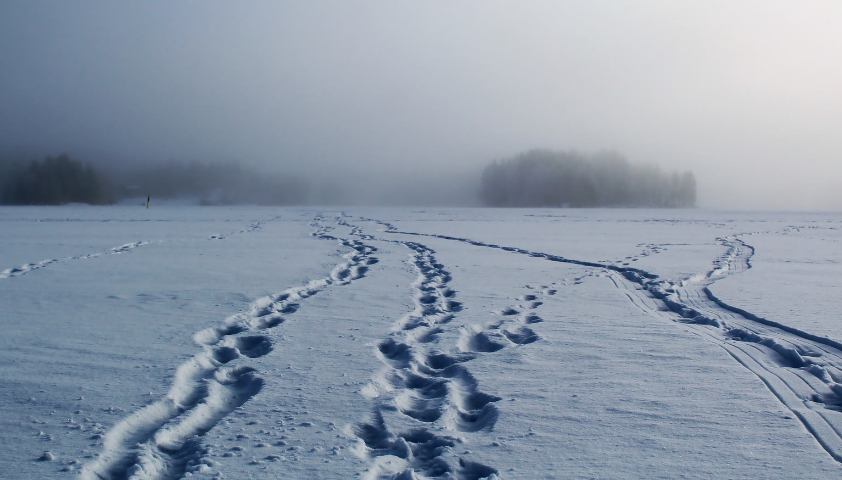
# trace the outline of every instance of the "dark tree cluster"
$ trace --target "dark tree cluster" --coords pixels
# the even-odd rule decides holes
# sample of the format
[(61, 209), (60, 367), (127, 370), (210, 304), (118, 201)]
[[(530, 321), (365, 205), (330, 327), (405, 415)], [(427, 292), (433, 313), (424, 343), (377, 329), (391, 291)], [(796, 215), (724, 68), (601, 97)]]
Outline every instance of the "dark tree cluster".
[(97, 171), (92, 165), (75, 160), (65, 154), (55, 157), (28, 161), (0, 159), (0, 205), (59, 205), (71, 203), (85, 203), (94, 205), (111, 204), (122, 199), (151, 196), (155, 199), (191, 198), (204, 205), (254, 204), (263, 205), (286, 205), (307, 203), (309, 191), (301, 182), (291, 177), (255, 172), (236, 163), (172, 162), (164, 164), (152, 164), (114, 171), (107, 169)]
[(590, 155), (546, 150), (533, 150), (509, 159), (494, 162), (486, 167), (482, 174), (480, 194), (482, 202), (489, 206), (504, 207), (693, 207), (696, 201), (696, 183), (694, 175), (688, 171), (681, 174), (677, 172), (664, 173), (655, 165), (634, 165), (616, 152), (602, 152)]
[(54, 158), (49, 156), (41, 161), (37, 160), (7, 164), (2, 167), (2, 181), (0, 181), (0, 203), (7, 205), (60, 205), (70, 203), (105, 204), (113, 203), (113, 199), (92, 166), (70, 158), (64, 154)]

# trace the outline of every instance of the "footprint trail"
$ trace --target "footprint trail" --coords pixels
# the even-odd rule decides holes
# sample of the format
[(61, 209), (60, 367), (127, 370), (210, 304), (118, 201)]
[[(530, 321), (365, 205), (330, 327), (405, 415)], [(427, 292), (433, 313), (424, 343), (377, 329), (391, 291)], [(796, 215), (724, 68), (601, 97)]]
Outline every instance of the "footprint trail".
[(213, 240), (221, 240), (232, 236), (251, 232), (262, 228), (266, 223), (278, 220), (283, 217), (279, 215), (272, 218), (265, 220), (261, 220), (253, 222), (247, 226), (248, 227), (233, 232), (227, 233), (214, 234), (209, 236), (208, 239)]
[[(608, 273), (614, 284), (630, 301), (644, 312), (678, 322), (685, 328), (726, 350), (734, 359), (759, 378), (780, 402), (794, 414), (827, 453), (842, 463), (842, 343), (793, 328), (781, 323), (769, 320), (728, 304), (715, 296), (709, 287), (719, 280), (750, 270), (755, 249), (739, 238), (753, 233), (742, 234), (718, 239), (727, 252), (715, 261), (711, 270), (696, 274), (677, 282), (664, 281), (656, 274), (623, 265), (607, 264), (578, 260), (512, 247), (506, 247), (459, 237), (399, 231), (391, 225), (384, 224), (387, 233), (431, 237), (464, 243), (483, 248), (492, 248), (550, 261), (597, 268)], [(489, 337), (489, 343), (481, 338), (474, 341), (474, 345), (491, 345), (494, 339)]]
[(178, 367), (168, 393), (162, 398), (130, 415), (111, 428), (104, 436), (101, 455), (83, 467), (80, 477), (85, 480), (150, 479), (180, 479), (195, 470), (208, 467), (205, 458), (208, 449), (201, 443), (202, 436), (261, 390), (265, 381), (247, 361), (272, 353), (274, 345), (270, 332), (298, 310), (302, 301), (331, 286), (345, 285), (365, 276), (368, 266), (378, 261), (372, 254), (377, 249), (358, 240), (338, 239), (326, 233), (329, 229), (321, 224), (323, 218), (317, 217), (313, 224), (316, 230), (312, 235), (318, 238), (336, 241), (350, 250), (328, 276), (255, 301), (248, 311), (231, 316), (220, 324), (197, 332), (192, 339), (203, 349)]
[(18, 267), (10, 268), (0, 271), (0, 279), (16, 277), (47, 266), (56, 263), (95, 258), (106, 255), (117, 255), (126, 253), (136, 248), (152, 243), (148, 241), (139, 241), (137, 242), (129, 243), (108, 249), (104, 252), (67, 257), (60, 259), (48, 259), (34, 263), (25, 264)]
[(385, 479), (440, 478), (467, 480), (486, 478), (497, 479), (499, 473), (495, 468), (465, 459), (456, 454), (455, 450), (471, 433), (492, 429), (499, 418), (499, 409), (494, 404), (502, 399), (482, 391), (478, 382), (468, 369), (469, 362), (479, 356), (509, 347), (533, 343), (541, 338), (528, 326), (542, 321), (533, 310), (542, 304), (534, 294), (521, 297), (524, 314), (511, 308), (498, 313), (504, 319), (487, 326), (474, 325), (461, 327), (456, 348), (444, 348), (438, 339), (462, 309), (455, 290), (450, 287), (451, 273), (435, 258), (435, 251), (418, 242), (392, 241), (411, 250), (409, 262), (418, 275), (413, 284), (415, 309), (395, 322), (392, 332), (377, 344), (375, 353), (385, 366), (360, 393), (376, 402), (370, 419), (351, 429), (358, 440), (357, 454), (370, 462), (362, 479)]

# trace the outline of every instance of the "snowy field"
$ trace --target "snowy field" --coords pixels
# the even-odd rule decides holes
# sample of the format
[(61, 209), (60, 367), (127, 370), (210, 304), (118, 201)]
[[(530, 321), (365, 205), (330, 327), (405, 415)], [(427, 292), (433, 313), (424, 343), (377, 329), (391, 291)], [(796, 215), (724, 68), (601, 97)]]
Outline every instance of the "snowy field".
[(0, 208), (0, 436), (0, 478), (17, 479), (402, 479), (837, 479), (842, 471), (842, 320), (838, 317), (842, 261), (842, 214), (738, 213), (675, 210), (276, 208), (154, 207)]

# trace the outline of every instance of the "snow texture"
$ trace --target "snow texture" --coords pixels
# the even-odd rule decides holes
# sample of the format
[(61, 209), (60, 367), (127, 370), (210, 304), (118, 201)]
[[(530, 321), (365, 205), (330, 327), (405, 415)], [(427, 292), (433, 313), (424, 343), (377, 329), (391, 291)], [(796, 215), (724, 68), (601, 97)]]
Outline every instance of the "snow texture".
[(148, 210), (129, 206), (0, 209), (0, 287), (4, 348), (0, 354), (0, 478), (163, 479), (202, 478), (521, 479), (548, 478), (838, 478), (842, 459), (842, 347), (834, 292), (840, 277), (839, 215), (630, 210), (358, 209), (162, 207)]

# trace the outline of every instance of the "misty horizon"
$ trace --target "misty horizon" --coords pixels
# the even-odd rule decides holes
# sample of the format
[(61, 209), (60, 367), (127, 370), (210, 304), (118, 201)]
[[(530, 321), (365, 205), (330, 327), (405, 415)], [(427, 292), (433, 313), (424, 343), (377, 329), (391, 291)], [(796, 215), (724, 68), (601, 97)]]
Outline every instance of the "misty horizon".
[(698, 180), (698, 207), (719, 209), (841, 210), (842, 147), (834, 126), (840, 124), (842, 67), (835, 61), (842, 39), (834, 21), (842, 11), (842, 5), (830, 1), (796, 4), (781, 1), (703, 2), (530, 2), (523, 4), (468, 2), (401, 5), (382, 2), (283, 4), (271, 2), (194, 4), (12, 1), (0, 5), (0, 85), (0, 153), (24, 153), (29, 159), (64, 153), (81, 160), (114, 168), (170, 161), (238, 162), (257, 171), (312, 178), (358, 191), (365, 203), (422, 199), (429, 205), (448, 204), (458, 179), (469, 179), (491, 162), (534, 149), (587, 152), (615, 149), (635, 164), (652, 163), (667, 170), (692, 171)]
[(132, 163), (86, 162), (65, 154), (27, 160), (25, 155), (0, 157), (0, 205), (61, 205), (72, 203), (99, 205), (132, 202), (144, 197), (207, 205), (311, 205), (453, 207), (616, 207), (687, 208), (696, 206), (696, 182), (692, 172), (664, 171), (655, 164), (632, 164), (618, 152), (605, 151), (588, 154), (535, 149), (510, 158), (490, 162), (480, 171), (442, 176), (437, 172), (421, 172), (411, 176), (386, 173), (350, 172), (341, 178), (303, 173), (261, 171), (237, 162), (176, 161)]

